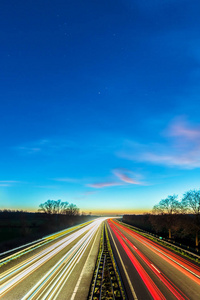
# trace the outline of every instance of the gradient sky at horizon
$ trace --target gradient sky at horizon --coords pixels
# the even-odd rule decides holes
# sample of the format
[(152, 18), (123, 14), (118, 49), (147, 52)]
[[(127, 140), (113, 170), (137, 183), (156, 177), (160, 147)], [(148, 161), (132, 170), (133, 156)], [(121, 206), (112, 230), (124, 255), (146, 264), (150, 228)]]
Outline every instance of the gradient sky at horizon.
[(200, 2), (196, 0), (118, 0), (84, 1), (76, 0), (48, 1), (44, 0), (36, 1), (27, 0), (15, 1), (1, 1), (0, 8), (1, 63), (0, 98), (0, 128), (1, 132), (0, 147), (0, 208), (37, 210), (40, 203), (50, 199), (59, 199), (75, 204), (83, 211), (96, 213), (100, 212), (135, 213), (151, 210), (154, 204), (171, 194), (178, 194), (180, 198), (188, 189), (200, 189), (200, 84)]

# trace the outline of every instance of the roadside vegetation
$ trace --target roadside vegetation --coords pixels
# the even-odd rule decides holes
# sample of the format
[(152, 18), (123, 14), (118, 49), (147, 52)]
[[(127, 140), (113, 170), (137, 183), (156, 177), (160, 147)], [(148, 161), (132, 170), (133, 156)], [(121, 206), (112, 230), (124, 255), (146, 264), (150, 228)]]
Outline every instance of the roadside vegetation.
[(157, 243), (158, 244), (163, 245), (163, 246), (172, 250), (177, 253), (190, 259), (194, 262), (199, 265), (200, 263), (200, 257), (198, 254), (198, 252), (194, 251), (195, 253), (190, 252), (190, 248), (181, 244), (176, 244), (171, 241), (162, 238), (154, 234), (148, 232), (137, 227), (130, 225), (127, 224), (127, 223), (116, 220), (116, 222), (120, 223), (124, 226), (141, 235)]
[(151, 213), (140, 215), (124, 215), (122, 220), (126, 223), (137, 227), (160, 236), (166, 238), (170, 241), (178, 242), (179, 244), (183, 244), (190, 248), (195, 248), (196, 252), (200, 251), (199, 250), (200, 236), (199, 238), (200, 228), (200, 190), (191, 190), (186, 192), (181, 200), (178, 200), (178, 195), (169, 195), (166, 199), (162, 199), (159, 203), (154, 206)]
[(101, 299), (107, 300), (116, 299), (121, 300), (125, 300), (126, 298), (125, 292), (122, 284), (118, 268), (117, 267), (113, 252), (110, 243), (107, 229), (106, 225), (103, 225), (100, 242), (98, 255), (92, 281), (88, 298), (88, 300), (97, 300)]
[(60, 200), (49, 200), (41, 204), (40, 204), (38, 212), (33, 213), (24, 211), (10, 210), (0, 210), (0, 244), (1, 252), (3, 252), (40, 238), (46, 235), (62, 230), (66, 228), (86, 222), (95, 218), (95, 216), (88, 215), (84, 214), (85, 213), (80, 214), (79, 209), (76, 205), (67, 203)]

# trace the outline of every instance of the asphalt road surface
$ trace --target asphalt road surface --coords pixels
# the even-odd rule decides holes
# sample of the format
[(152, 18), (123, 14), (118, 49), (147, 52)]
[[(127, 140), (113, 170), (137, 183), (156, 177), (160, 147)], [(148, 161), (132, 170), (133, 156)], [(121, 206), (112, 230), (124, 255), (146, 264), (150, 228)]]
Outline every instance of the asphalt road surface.
[(107, 220), (109, 236), (114, 253), (129, 300), (134, 299), (143, 300), (154, 299), (159, 300), (163, 299), (196, 300), (200, 300), (200, 268), (192, 262), (162, 246), (133, 231), (122, 225), (122, 223), (118, 223), (113, 220)]
[(46, 299), (61, 299), (82, 300), (87, 299), (87, 297), (97, 257), (102, 223), (105, 219), (98, 219), (76, 228), (60, 234), (53, 235), (44, 240), (38, 242), (20, 251), (16, 254), (9, 255), (0, 260), (0, 298), (5, 300)]

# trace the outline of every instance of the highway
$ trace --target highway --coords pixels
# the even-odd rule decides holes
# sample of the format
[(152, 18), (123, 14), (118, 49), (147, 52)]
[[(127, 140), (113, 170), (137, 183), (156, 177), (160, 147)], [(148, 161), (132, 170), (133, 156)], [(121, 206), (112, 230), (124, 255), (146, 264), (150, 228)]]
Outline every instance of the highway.
[(67, 299), (76, 300), (87, 299), (90, 284), (92, 277), (97, 255), (100, 238), (101, 228), (104, 218), (100, 218), (79, 226), (74, 229), (47, 237), (26, 248), (20, 249), (17, 253), (9, 255), (0, 260), (0, 298), (5, 300), (48, 299)]
[(147, 238), (129, 229), (122, 224), (111, 219), (107, 221), (109, 237), (113, 250), (115, 258), (117, 262), (126, 291), (129, 300), (146, 300), (151, 299), (162, 300), (166, 299), (173, 300), (177, 299), (182, 300), (200, 300), (200, 268), (192, 262)]

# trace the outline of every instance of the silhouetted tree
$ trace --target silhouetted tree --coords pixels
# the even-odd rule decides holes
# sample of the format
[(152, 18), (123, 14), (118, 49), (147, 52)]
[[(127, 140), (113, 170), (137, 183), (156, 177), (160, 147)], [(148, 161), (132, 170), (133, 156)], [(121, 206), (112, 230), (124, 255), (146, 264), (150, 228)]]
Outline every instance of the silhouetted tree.
[(169, 239), (171, 239), (171, 233), (172, 229), (175, 224), (175, 215), (179, 213), (180, 213), (182, 207), (180, 202), (177, 199), (178, 196), (176, 195), (169, 195), (166, 199), (162, 199), (158, 204), (153, 207), (153, 213), (168, 216), (164, 219), (166, 220), (166, 225), (168, 228), (169, 235)]
[(199, 243), (198, 234), (200, 230), (200, 190), (190, 190), (183, 195), (182, 203), (182, 207), (184, 207), (185, 212), (189, 214), (195, 214), (194, 223), (192, 226), (194, 228), (196, 237), (195, 238), (195, 243), (197, 248)]
[(39, 205), (39, 207), (38, 211), (41, 211), (47, 214), (64, 214), (68, 208), (68, 202), (63, 202), (60, 200), (47, 200), (46, 202)]
[(72, 204), (70, 204), (67, 208), (65, 212), (67, 215), (71, 216), (75, 216), (79, 215), (79, 209), (76, 205)]

